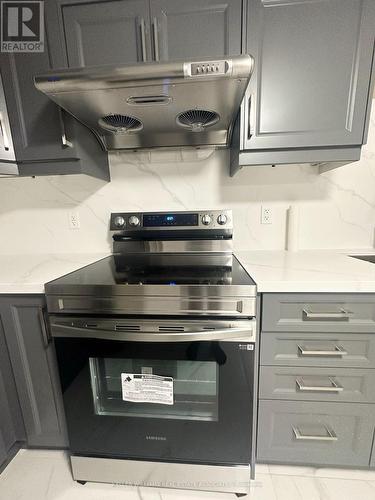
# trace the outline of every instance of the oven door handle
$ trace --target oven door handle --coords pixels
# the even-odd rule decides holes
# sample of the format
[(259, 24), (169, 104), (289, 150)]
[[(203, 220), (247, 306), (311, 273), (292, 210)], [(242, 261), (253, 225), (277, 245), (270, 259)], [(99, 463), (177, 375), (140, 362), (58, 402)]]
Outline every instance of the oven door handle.
[(181, 342), (204, 341), (221, 341), (243, 337), (255, 339), (255, 332), (251, 325), (243, 328), (236, 327), (232, 328), (206, 330), (200, 331), (189, 331), (181, 332), (177, 331), (159, 332), (118, 331), (84, 328), (60, 324), (51, 322), (51, 327), (52, 337), (59, 337), (95, 338), (96, 339), (125, 341), (148, 342)]

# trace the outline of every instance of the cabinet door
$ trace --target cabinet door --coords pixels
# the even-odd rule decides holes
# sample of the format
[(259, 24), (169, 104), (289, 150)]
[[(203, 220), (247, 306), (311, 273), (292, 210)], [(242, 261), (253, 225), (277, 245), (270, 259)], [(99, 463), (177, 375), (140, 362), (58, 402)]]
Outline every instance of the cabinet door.
[(0, 467), (6, 461), (7, 457), (7, 450), (4, 442), (3, 435), (0, 428)]
[(4, 160), (7, 161), (14, 161), (15, 157), (10, 126), (8, 116), (8, 112), (7, 107), (1, 75), (0, 73), (0, 161)]
[(72, 4), (63, 0), (59, 2), (61, 11), (67, 54), (67, 63), (69, 67), (75, 67), (92, 66), (106, 64), (123, 64), (146, 60), (150, 57), (149, 28), (149, 5), (147, 0), (127, 0), (87, 2), (83, 3), (76, 2)]
[(370, 466), (371, 468), (375, 468), (375, 443), (374, 441), (373, 446), (371, 459)]
[(330, 367), (347, 368), (375, 368), (375, 334), (321, 332), (323, 333), (311, 332), (262, 332), (261, 355), (261, 364), (268, 366)]
[(4, 461), (8, 458), (9, 451), (16, 442), (24, 440), (24, 431), (22, 417), (15, 383), (4, 332), (3, 321), (0, 307), (0, 468)]
[(275, 0), (248, 0), (247, 27), (247, 52), (255, 57), (255, 71), (250, 82), (243, 106), (243, 124), (241, 130), (241, 149), (270, 149), (359, 145), (363, 142), (374, 42), (375, 4), (374, 0), (290, 0), (286, 3)]
[(21, 175), (44, 175), (86, 173), (95, 177), (108, 179), (108, 157), (90, 131), (80, 123), (63, 113), (57, 105), (35, 88), (33, 79), (35, 75), (40, 74), (50, 69), (50, 55), (48, 45), (44, 53), (24, 53), (10, 54), (0, 53), (0, 70), (2, 78), (15, 157)]
[(2, 433), (3, 443), (7, 453), (15, 442), (24, 439), (23, 425), (17, 393), (10, 361), (2, 323), (2, 318), (0, 315), (0, 435)]
[(261, 366), (259, 378), (260, 382), (259, 395), (261, 399), (304, 401), (317, 401), (355, 403), (375, 403), (375, 369), (369, 369), (326, 367), (300, 367), (278, 366)]
[(12, 417), (3, 377), (1, 371), (0, 373), (0, 437), (0, 465), (1, 463), (2, 448), (3, 448), (6, 456), (7, 456), (8, 451), (16, 441), (16, 437), (15, 430), (13, 426)]
[(355, 466), (368, 467), (370, 458), (374, 426), (373, 421), (373, 405), (360, 404), (309, 402), (275, 401), (263, 400), (259, 402), (257, 453), (259, 462), (272, 462), (298, 464), (314, 464), (328, 466)]
[(151, 0), (151, 16), (154, 59), (167, 60), (206, 57), (216, 57), (226, 55), (237, 55), (241, 53), (241, 0), (228, 0), (224, 2), (218, 2), (214, 0), (205, 0), (204, 2), (197, 0), (186, 1), (182, 0)]
[(272, 332), (338, 332), (375, 333), (375, 294), (366, 293), (346, 294), (324, 293), (265, 293), (263, 297), (263, 317), (262, 330)]
[(53, 346), (49, 343), (42, 316), (42, 312), (44, 305), (44, 297), (34, 296), (21, 297), (1, 297), (2, 317), (19, 396), (26, 433), (26, 439), (29, 446), (58, 447), (67, 446), (67, 441), (63, 408), (57, 373), (57, 368)]
[(23, 54), (19, 53), (10, 55), (0, 54), (0, 65), (12, 134), (14, 147), (17, 161), (54, 160), (60, 160), (78, 157), (75, 145), (71, 148), (65, 147), (62, 142), (62, 126), (59, 113), (59, 108), (49, 99), (35, 88), (33, 81), (34, 75), (42, 73), (49, 69), (48, 53)]

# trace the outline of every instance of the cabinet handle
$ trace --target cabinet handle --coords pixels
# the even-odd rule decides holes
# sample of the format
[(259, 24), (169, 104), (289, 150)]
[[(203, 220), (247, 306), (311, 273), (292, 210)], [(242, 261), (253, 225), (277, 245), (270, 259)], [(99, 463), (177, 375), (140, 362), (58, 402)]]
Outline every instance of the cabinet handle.
[(302, 392), (317, 392), (336, 393), (343, 392), (344, 388), (330, 377), (328, 379), (331, 384), (331, 386), (330, 387), (322, 386), (312, 386), (306, 385), (303, 379), (304, 378), (297, 378), (296, 381), (297, 386), (299, 391)]
[(322, 435), (307, 435), (302, 433), (298, 427), (296, 427), (292, 426), (293, 432), (296, 440), (318, 441), (333, 442), (338, 441), (338, 438), (335, 432), (331, 429), (330, 430), (327, 426), (323, 426), (326, 432), (326, 434)]
[(160, 60), (159, 51), (159, 46), (158, 27), (158, 22), (156, 17), (154, 17), (153, 20), (152, 27), (153, 27), (154, 55), (155, 61), (159, 61)]
[(342, 346), (335, 345), (333, 350), (315, 350), (307, 349), (303, 346), (299, 345), (297, 345), (298, 349), (298, 352), (299, 356), (303, 356), (324, 357), (340, 357), (344, 356), (348, 354), (348, 352), (344, 350)]
[(4, 122), (2, 113), (0, 113), (0, 126), (1, 132), (3, 139), (3, 146), (5, 151), (9, 151), (9, 140), (7, 135), (6, 128)]
[(142, 61), (145, 62), (146, 62), (147, 58), (146, 51), (146, 46), (145, 21), (142, 17), (140, 22), (141, 42)]
[(350, 311), (346, 310), (342, 308), (340, 311), (334, 312), (313, 312), (307, 309), (303, 309), (303, 321), (320, 321), (318, 320), (325, 321), (349, 321), (351, 314), (354, 314)]
[(38, 311), (41, 328), (44, 347), (47, 348), (49, 345), (51, 341), (51, 337), (48, 324), (48, 320), (46, 316), (46, 311), (44, 308), (40, 307)]
[(69, 140), (68, 141), (66, 130), (64, 115), (65, 117), (65, 112), (60, 106), (59, 108), (59, 114), (60, 120), (61, 134), (62, 146), (66, 148), (67, 147), (71, 148), (73, 147), (73, 143)]
[(253, 95), (251, 94), (248, 99), (248, 139), (249, 141), (252, 137), (253, 133), (253, 104), (252, 106)]

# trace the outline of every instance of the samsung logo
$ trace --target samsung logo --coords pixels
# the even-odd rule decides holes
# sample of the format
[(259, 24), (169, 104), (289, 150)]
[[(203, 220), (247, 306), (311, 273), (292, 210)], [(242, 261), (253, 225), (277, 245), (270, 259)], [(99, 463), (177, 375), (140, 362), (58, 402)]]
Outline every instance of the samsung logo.
[(164, 436), (154, 436), (146, 435), (146, 440), (161, 441), (165, 441), (168, 439)]

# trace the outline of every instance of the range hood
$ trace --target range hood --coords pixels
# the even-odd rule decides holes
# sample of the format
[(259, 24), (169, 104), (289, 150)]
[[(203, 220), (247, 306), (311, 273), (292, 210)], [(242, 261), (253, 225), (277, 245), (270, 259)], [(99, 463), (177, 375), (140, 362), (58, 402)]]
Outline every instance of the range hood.
[(236, 117), (253, 69), (254, 61), (250, 55), (182, 62), (142, 63), (130, 66), (107, 66), (56, 71), (35, 77), (35, 87), (89, 128), (96, 136), (105, 150), (137, 149), (142, 148), (195, 146), (217, 146), (225, 147), (229, 145), (234, 121)]

